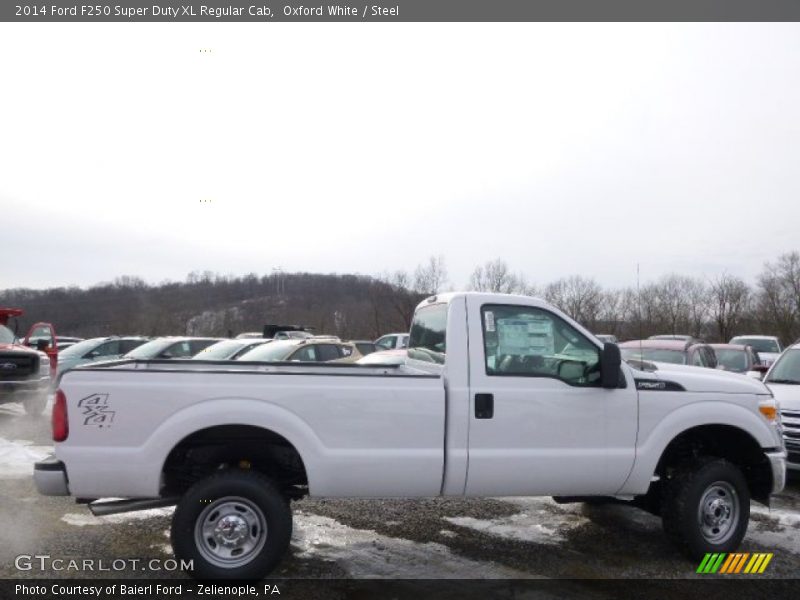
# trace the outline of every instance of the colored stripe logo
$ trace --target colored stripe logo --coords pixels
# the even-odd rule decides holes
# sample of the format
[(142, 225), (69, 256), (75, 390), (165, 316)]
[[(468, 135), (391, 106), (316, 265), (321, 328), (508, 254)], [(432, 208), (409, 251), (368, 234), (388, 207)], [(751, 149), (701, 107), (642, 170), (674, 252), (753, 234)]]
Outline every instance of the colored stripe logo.
[(696, 573), (701, 574), (763, 574), (775, 554), (771, 553), (707, 553), (697, 569)]

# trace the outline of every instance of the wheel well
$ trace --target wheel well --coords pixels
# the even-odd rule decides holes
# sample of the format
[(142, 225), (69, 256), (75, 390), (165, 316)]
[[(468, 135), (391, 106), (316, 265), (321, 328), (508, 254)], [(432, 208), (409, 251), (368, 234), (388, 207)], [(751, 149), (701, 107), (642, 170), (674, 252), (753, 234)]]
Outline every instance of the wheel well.
[(759, 443), (748, 433), (734, 426), (722, 425), (703, 425), (684, 431), (672, 440), (663, 453), (656, 468), (656, 475), (661, 479), (668, 479), (675, 468), (701, 456), (712, 456), (726, 459), (739, 467), (747, 480), (752, 499), (768, 505), (772, 484), (772, 474), (769, 461)]
[(162, 495), (181, 495), (194, 483), (221, 469), (229, 468), (252, 469), (267, 475), (290, 497), (300, 497), (307, 492), (307, 476), (304, 464), (298, 451), (286, 438), (268, 429), (249, 425), (221, 425), (197, 431), (181, 440), (169, 453), (162, 471)]

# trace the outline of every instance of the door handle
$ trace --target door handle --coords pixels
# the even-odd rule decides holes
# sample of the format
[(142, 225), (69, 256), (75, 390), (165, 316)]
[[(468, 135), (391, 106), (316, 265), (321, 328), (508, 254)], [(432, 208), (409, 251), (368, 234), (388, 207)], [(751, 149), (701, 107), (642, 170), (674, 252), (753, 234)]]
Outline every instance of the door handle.
[(493, 394), (484, 393), (475, 394), (475, 419), (489, 419), (493, 418), (494, 408), (494, 401)]

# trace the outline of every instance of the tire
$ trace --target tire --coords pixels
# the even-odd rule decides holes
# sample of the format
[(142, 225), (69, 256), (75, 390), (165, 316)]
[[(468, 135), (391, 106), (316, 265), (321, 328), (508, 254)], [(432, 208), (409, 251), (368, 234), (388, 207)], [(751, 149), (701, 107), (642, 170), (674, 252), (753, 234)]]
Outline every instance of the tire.
[(292, 517), (288, 502), (271, 480), (257, 471), (225, 470), (197, 482), (183, 495), (174, 513), (171, 530), (171, 540), (176, 559), (192, 562), (191, 575), (202, 580), (234, 579), (239, 580), (255, 580), (263, 578), (279, 563), (288, 548), (292, 531)]
[(707, 553), (731, 552), (737, 549), (747, 530), (750, 511), (750, 496), (747, 483), (739, 468), (726, 460), (707, 457), (699, 459), (678, 469), (673, 478), (666, 482), (661, 510), (664, 530), (674, 543), (691, 559), (699, 560)]
[(26, 414), (33, 416), (41, 415), (45, 408), (48, 400), (47, 394), (40, 394), (26, 397), (22, 403)]

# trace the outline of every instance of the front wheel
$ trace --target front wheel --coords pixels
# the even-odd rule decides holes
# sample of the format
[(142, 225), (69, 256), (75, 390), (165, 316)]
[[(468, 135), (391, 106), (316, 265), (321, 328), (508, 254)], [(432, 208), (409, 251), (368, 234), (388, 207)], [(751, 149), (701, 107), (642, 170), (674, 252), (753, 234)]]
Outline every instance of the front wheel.
[(666, 484), (662, 508), (663, 527), (671, 539), (692, 559), (699, 560), (707, 553), (733, 552), (737, 549), (747, 530), (750, 511), (750, 498), (747, 482), (738, 467), (723, 459), (703, 458), (682, 467)]
[(292, 533), (292, 517), (288, 502), (271, 480), (257, 472), (231, 470), (221, 472), (195, 483), (182, 497), (173, 516), (171, 539), (176, 558), (192, 562), (192, 576), (201, 579), (228, 579), (251, 580), (263, 578), (276, 566), (287, 550)]

